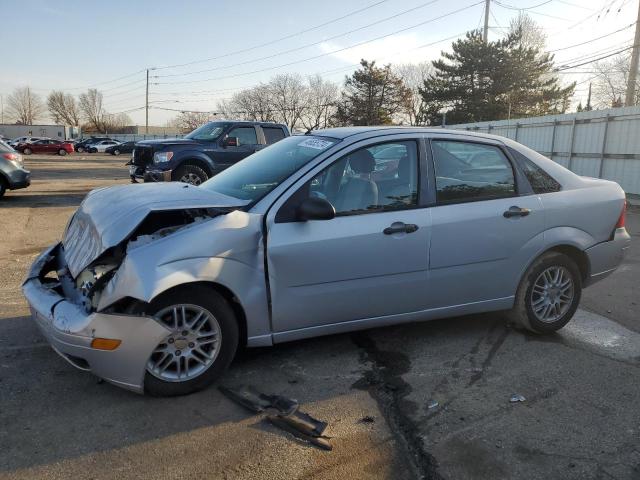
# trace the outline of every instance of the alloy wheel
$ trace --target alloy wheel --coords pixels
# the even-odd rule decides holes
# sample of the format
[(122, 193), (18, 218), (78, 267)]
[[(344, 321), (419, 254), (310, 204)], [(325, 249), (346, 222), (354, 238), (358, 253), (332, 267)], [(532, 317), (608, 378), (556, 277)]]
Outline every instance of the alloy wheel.
[(201, 178), (197, 175), (193, 173), (185, 173), (180, 179), (181, 182), (186, 183), (193, 185), (200, 185), (202, 182)]
[(530, 301), (532, 310), (539, 321), (547, 323), (552, 323), (563, 317), (570, 308), (574, 298), (574, 285), (572, 275), (566, 267), (557, 265), (545, 269), (537, 278), (532, 288)]
[(221, 331), (219, 323), (209, 311), (197, 305), (184, 304), (170, 306), (161, 310), (155, 315), (156, 319), (172, 331), (166, 338), (162, 340), (154, 350), (147, 364), (147, 371), (154, 376), (164, 381), (171, 382), (181, 382), (191, 380), (206, 371), (215, 361), (220, 351), (221, 343)]

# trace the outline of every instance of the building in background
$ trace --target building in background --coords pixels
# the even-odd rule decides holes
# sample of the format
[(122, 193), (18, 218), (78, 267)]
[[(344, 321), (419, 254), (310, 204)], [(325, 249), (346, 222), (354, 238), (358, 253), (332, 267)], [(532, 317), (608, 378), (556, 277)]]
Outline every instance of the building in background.
[(71, 127), (60, 125), (29, 125), (7, 124), (0, 124), (0, 135), (12, 139), (23, 136), (47, 137), (48, 138), (62, 140), (66, 140), (79, 137), (81, 132), (79, 127)]

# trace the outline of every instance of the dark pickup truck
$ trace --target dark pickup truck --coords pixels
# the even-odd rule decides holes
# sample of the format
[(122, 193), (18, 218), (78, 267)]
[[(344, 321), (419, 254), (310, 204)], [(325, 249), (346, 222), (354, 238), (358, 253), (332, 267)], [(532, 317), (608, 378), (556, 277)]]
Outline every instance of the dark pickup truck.
[(225, 169), (255, 152), (290, 135), (288, 128), (284, 125), (266, 122), (230, 121), (214, 121), (203, 125), (182, 138), (140, 141), (136, 145), (129, 165), (132, 182), (142, 179), (146, 182), (169, 181), (179, 181), (198, 185)]

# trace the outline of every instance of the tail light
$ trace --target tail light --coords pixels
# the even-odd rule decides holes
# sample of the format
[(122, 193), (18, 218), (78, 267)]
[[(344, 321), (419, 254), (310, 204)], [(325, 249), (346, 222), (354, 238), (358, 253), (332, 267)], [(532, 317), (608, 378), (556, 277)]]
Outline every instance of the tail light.
[(616, 229), (625, 227), (626, 215), (626, 210), (627, 204), (626, 199), (623, 204), (623, 207), (619, 217), (615, 226)]
[(11, 161), (17, 161), (19, 160), (19, 156), (18, 154), (10, 153), (3, 153), (2, 156), (5, 159)]

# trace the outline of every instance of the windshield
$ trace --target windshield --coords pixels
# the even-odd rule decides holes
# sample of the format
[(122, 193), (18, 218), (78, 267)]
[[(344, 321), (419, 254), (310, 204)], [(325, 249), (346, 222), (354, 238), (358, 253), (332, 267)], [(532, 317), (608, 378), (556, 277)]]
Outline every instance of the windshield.
[(204, 183), (200, 187), (240, 199), (255, 202), (261, 199), (303, 166), (340, 141), (335, 138), (307, 136), (291, 136), (263, 149), (223, 171)]
[(228, 123), (214, 122), (210, 122), (199, 127), (195, 130), (186, 135), (185, 138), (189, 139), (198, 140), (204, 140), (213, 141), (217, 139), (221, 134), (225, 128), (229, 125)]

